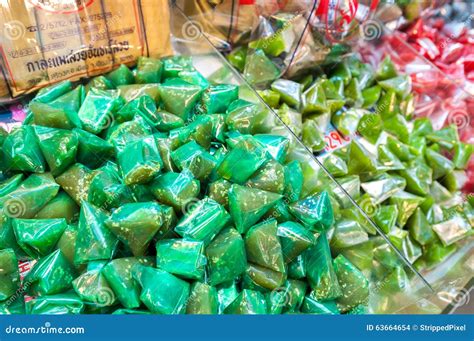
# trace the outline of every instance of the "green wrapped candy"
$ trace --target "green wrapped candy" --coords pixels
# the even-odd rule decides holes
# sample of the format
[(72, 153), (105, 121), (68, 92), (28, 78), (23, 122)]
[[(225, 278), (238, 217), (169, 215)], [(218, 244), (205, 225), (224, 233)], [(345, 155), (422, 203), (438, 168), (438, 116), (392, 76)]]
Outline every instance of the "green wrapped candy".
[(204, 283), (198, 282), (194, 282), (191, 287), (191, 291), (187, 305), (186, 310), (186, 314), (206, 314), (206, 315), (218, 313), (218, 296), (216, 288)]
[(26, 314), (33, 314), (37, 315), (41, 314), (48, 315), (70, 315), (79, 314), (83, 313), (84, 309), (84, 304), (77, 294), (70, 292), (72, 293), (57, 294), (53, 295), (41, 296), (36, 297), (26, 303)]
[(325, 92), (321, 84), (322, 83), (315, 83), (306, 90), (302, 95), (301, 111), (304, 115), (306, 114), (323, 113), (328, 110), (327, 105)]
[(109, 210), (113, 208), (117, 208), (123, 204), (134, 201), (131, 189), (124, 184), (115, 165), (110, 163), (95, 171), (89, 186), (89, 190), (87, 196), (82, 200), (87, 200), (92, 204), (103, 209)]
[(156, 245), (156, 263), (157, 267), (175, 275), (189, 279), (194, 279), (198, 280), (202, 278), (204, 274), (205, 268), (207, 262), (204, 253), (204, 243), (201, 241), (196, 241), (177, 239), (169, 239), (158, 241)]
[(171, 206), (177, 211), (182, 211), (186, 204), (190, 202), (197, 197), (200, 191), (200, 182), (194, 178), (191, 172), (187, 170), (185, 170), (180, 173), (169, 172), (159, 175), (151, 184), (151, 190), (154, 196), (161, 202)]
[(94, 269), (83, 273), (72, 281), (72, 286), (79, 297), (85, 302), (91, 303), (99, 307), (105, 307), (114, 305), (117, 301), (117, 298), (114, 292), (108, 283), (101, 269)]
[(282, 198), (282, 195), (257, 189), (241, 186), (234, 184), (230, 189), (228, 194), (230, 213), (238, 231), (244, 234), (248, 229), (248, 228), (260, 220), (269, 210), (272, 207)]
[(432, 229), (423, 211), (418, 207), (413, 215), (409, 219), (406, 225), (410, 232), (411, 237), (416, 241), (423, 246), (428, 244), (433, 241), (435, 237)]
[(79, 213), (79, 208), (74, 201), (67, 193), (63, 192), (59, 192), (58, 195), (48, 202), (34, 217), (36, 219), (51, 219), (64, 218), (68, 224), (69, 223), (76, 219)]
[(40, 148), (53, 176), (61, 175), (69, 166), (75, 163), (75, 159), (78, 147), (78, 138), (73, 132), (66, 130), (36, 126), (35, 125), (34, 129)]
[(161, 314), (180, 314), (185, 312), (190, 292), (190, 285), (186, 282), (165, 271), (138, 264), (133, 269), (133, 277), (141, 285), (141, 290), (140, 299), (151, 312)]
[(142, 84), (149, 83), (158, 83), (161, 81), (162, 69), (162, 62), (158, 59), (141, 56), (137, 60), (137, 69), (135, 77), (136, 83)]
[(245, 242), (247, 257), (248, 261), (278, 272), (285, 272), (285, 264), (281, 245), (277, 233), (277, 222), (274, 218), (270, 220), (265, 221), (250, 228), (245, 237)]
[(55, 179), (56, 181), (67, 194), (79, 205), (81, 205), (82, 200), (87, 200), (89, 191), (90, 183), (95, 174), (87, 167), (77, 162), (61, 175)]
[(105, 226), (116, 235), (119, 240), (129, 247), (135, 256), (141, 256), (145, 254), (150, 243), (162, 225), (163, 222), (161, 206), (154, 202), (142, 202), (138, 203), (131, 203), (125, 204), (114, 211), (111, 215), (105, 222)]
[(33, 258), (38, 258), (47, 256), (54, 248), (67, 227), (66, 219), (13, 219), (12, 225), (18, 243), (27, 255)]
[(332, 206), (329, 195), (325, 190), (317, 195), (310, 196), (303, 199), (290, 205), (290, 212), (298, 218), (304, 225), (313, 230), (318, 231), (327, 231), (332, 225), (334, 221), (334, 216)]
[(331, 253), (326, 235), (323, 233), (318, 238), (316, 244), (305, 252), (305, 258), (306, 274), (309, 282), (312, 288), (311, 297), (312, 297), (319, 301), (333, 300), (342, 296), (342, 291), (332, 263)]
[(243, 72), (244, 77), (249, 83), (253, 85), (260, 84), (265, 84), (273, 81), (280, 76), (280, 71), (274, 63), (266, 56), (264, 51), (260, 49), (256, 49), (246, 56), (245, 68)]
[(64, 107), (57, 107), (51, 104), (47, 104), (39, 102), (30, 102), (29, 109), (33, 115), (33, 121), (36, 125), (40, 126), (44, 126), (54, 128), (67, 129), (71, 129), (77, 126), (81, 125), (76, 112), (68, 108)]
[(225, 122), (227, 126), (228, 130), (235, 130), (243, 134), (249, 134), (257, 132), (263, 122), (267, 118), (268, 113), (260, 104), (252, 103), (242, 99), (237, 99), (230, 104), (226, 111), (226, 118)]
[(46, 168), (44, 158), (34, 132), (33, 127), (29, 126), (22, 126), (12, 131), (5, 139), (3, 143), (3, 154), (5, 159), (4, 162), (8, 169), (29, 172), (36, 172), (40, 173), (44, 172)]
[(286, 221), (278, 225), (277, 234), (280, 240), (283, 256), (286, 264), (292, 261), (304, 251), (316, 243), (316, 239), (312, 233), (301, 225), (295, 222), (290, 221)]
[(234, 85), (220, 84), (210, 86), (203, 94), (201, 99), (203, 108), (207, 114), (224, 113), (232, 102), (238, 99), (238, 87)]
[(163, 163), (154, 138), (151, 136), (133, 142), (127, 145), (117, 156), (118, 160), (125, 184), (129, 185), (147, 183), (157, 175), (163, 167)]
[(233, 228), (226, 228), (207, 246), (205, 252), (208, 263), (209, 275), (209, 283), (214, 286), (220, 284), (233, 280), (245, 272), (247, 264), (245, 245), (244, 241), (238, 231)]
[[(141, 257), (128, 257), (122, 258), (115, 259), (108, 263), (102, 268), (101, 272), (107, 281), (114, 294), (123, 306), (129, 309), (139, 308), (141, 304), (140, 299), (140, 289), (138, 283), (133, 279), (132, 272), (133, 267), (137, 264), (149, 265), (153, 265), (153, 261), (151, 258)], [(109, 291), (110, 296), (112, 296)]]
[(301, 309), (302, 312), (306, 314), (322, 314), (335, 315), (340, 314), (338, 307), (334, 301), (327, 301), (321, 302), (307, 295), (304, 299)]
[(316, 121), (308, 119), (303, 124), (302, 136), (302, 140), (305, 145), (306, 146), (311, 149), (313, 153), (320, 152), (325, 148), (326, 144), (323, 133), (319, 130), (318, 125)]
[(366, 303), (369, 295), (369, 282), (359, 270), (343, 256), (339, 255), (333, 260), (334, 267), (343, 295), (336, 300), (339, 310), (344, 312), (360, 304)]
[(76, 135), (78, 139), (78, 145), (76, 157), (76, 160), (80, 163), (92, 168), (96, 168), (100, 166), (113, 155), (113, 146), (108, 142), (86, 131), (76, 128), (72, 130)]
[(208, 198), (204, 198), (202, 201), (196, 202), (193, 206), (178, 223), (175, 228), (175, 232), (182, 236), (182, 237), (202, 241), (207, 245), (219, 232), (227, 224), (230, 219), (230, 216), (224, 208), (224, 207), (212, 199)]
[(461, 239), (471, 232), (471, 227), (469, 223), (459, 214), (455, 214), (454, 216), (447, 220), (438, 223), (433, 225), (432, 228), (439, 238), (444, 246), (449, 246)]
[(49, 295), (58, 294), (72, 287), (71, 284), (76, 275), (75, 271), (67, 259), (60, 250), (57, 250), (47, 256), (40, 259), (38, 261), (24, 279), (23, 283), (29, 283), (27, 290), (27, 292), (33, 295)]
[(72, 84), (70, 80), (64, 81), (45, 88), (39, 90), (34, 99), (34, 102), (48, 103), (67, 93), (72, 90)]
[(83, 129), (92, 133), (97, 134), (109, 126), (113, 119), (112, 113), (120, 107), (122, 103), (119, 96), (119, 92), (116, 90), (100, 90), (92, 88), (88, 93), (78, 113), (79, 120), (81, 121), (81, 125)]
[(161, 84), (159, 89), (164, 108), (167, 111), (180, 117), (186, 121), (189, 117), (194, 106), (201, 98), (203, 90), (199, 85), (192, 84), (177, 78), (172, 78), (167, 80), (162, 84)]
[(250, 263), (248, 265), (242, 281), (242, 287), (248, 289), (260, 291), (273, 290), (277, 289), (283, 285), (286, 279), (286, 274), (284, 273), (275, 271), (265, 267)]
[(416, 209), (425, 199), (423, 198), (404, 191), (400, 191), (395, 194), (389, 199), (389, 204), (397, 206), (398, 212), (397, 225), (403, 227), (411, 216), (416, 210)]
[(233, 149), (227, 154), (218, 167), (217, 171), (220, 176), (227, 180), (241, 184), (245, 182), (250, 176), (264, 164), (267, 159), (266, 152), (262, 146), (253, 138), (244, 138), (239, 141)]
[(282, 79), (278, 79), (271, 84), (271, 89), (276, 92), (279, 93), (281, 100), (290, 106), (295, 108), (299, 108), (301, 101), (301, 84), (297, 83), (290, 80)]
[(8, 216), (14, 218), (31, 218), (35, 216), (49, 201), (55, 197), (59, 190), (59, 186), (48, 172), (43, 174), (32, 174), (19, 185), (15, 190), (0, 198), (0, 204), (3, 208), (4, 213)]
[(20, 288), (20, 280), (18, 266), (18, 261), (14, 249), (7, 248), (0, 251), (0, 302), (10, 298), (13, 294), (14, 296)]
[(267, 314), (266, 303), (265, 298), (263, 294), (257, 291), (246, 289), (244, 289), (234, 301), (225, 309), (224, 314), (236, 314), (234, 315), (242, 314)]
[(108, 217), (105, 211), (102, 210), (85, 201), (83, 201), (80, 214), (74, 260), (76, 264), (81, 264), (96, 260), (106, 260), (111, 259), (117, 247), (118, 241), (114, 234), (104, 225)]
[(115, 86), (125, 85), (134, 83), (134, 76), (132, 72), (127, 66), (122, 64), (116, 69), (108, 74), (107, 77)]
[(191, 141), (175, 150), (171, 153), (171, 157), (174, 163), (180, 170), (187, 169), (193, 174), (195, 178), (202, 181), (206, 179), (212, 172), (216, 165), (216, 161), (213, 156), (209, 154), (206, 150), (194, 141)]
[(285, 184), (285, 179), (284, 168), (281, 164), (274, 160), (270, 160), (261, 167), (261, 168), (254, 173), (246, 183), (246, 185), (253, 188), (257, 188), (265, 191), (277, 193), (282, 194), (284, 190)]

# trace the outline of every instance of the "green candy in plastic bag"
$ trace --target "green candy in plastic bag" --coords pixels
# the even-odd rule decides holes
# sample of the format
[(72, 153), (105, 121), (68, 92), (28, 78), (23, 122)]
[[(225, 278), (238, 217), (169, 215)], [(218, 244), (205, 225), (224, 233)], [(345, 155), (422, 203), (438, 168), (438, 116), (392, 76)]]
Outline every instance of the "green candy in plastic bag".
[(105, 225), (116, 235), (118, 239), (128, 246), (132, 251), (135, 256), (141, 256), (145, 254), (149, 244), (160, 228), (163, 222), (161, 206), (155, 202), (141, 202), (139, 203), (131, 203), (125, 204), (114, 211), (109, 218), (105, 221)]
[(133, 269), (133, 276), (141, 287), (140, 299), (151, 312), (162, 314), (181, 314), (185, 312), (190, 292), (190, 284), (163, 270), (137, 264)]

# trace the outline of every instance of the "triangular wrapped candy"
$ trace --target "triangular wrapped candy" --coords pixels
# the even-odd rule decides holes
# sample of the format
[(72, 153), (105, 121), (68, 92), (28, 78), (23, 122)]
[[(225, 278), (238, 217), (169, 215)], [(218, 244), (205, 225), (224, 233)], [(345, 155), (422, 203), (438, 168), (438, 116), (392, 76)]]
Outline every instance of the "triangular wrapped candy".
[(77, 218), (79, 212), (79, 208), (76, 204), (74, 200), (66, 193), (61, 191), (58, 195), (51, 200), (35, 215), (34, 219), (51, 219), (64, 218), (68, 224)]
[(89, 201), (92, 204), (103, 209), (109, 210), (120, 206), (125, 203), (134, 202), (132, 190), (123, 183), (115, 164), (109, 163), (94, 172), (93, 178), (90, 181), (88, 194), (85, 200)]
[(180, 239), (167, 239), (156, 242), (156, 266), (172, 274), (189, 279), (194, 279), (199, 280), (203, 277), (207, 261), (204, 255), (204, 243), (201, 241), (196, 241)]
[(69, 262), (59, 249), (57, 250), (47, 256), (42, 258), (37, 262), (24, 279), (24, 283), (28, 283), (30, 284), (27, 289), (27, 292), (34, 295), (50, 295), (60, 293), (70, 288), (72, 281), (76, 276), (75, 270), (74, 270)]
[(369, 295), (369, 282), (359, 270), (343, 256), (339, 255), (333, 260), (334, 267), (343, 295), (336, 300), (338, 308), (342, 313), (360, 304), (366, 303)]
[(165, 110), (180, 117), (186, 121), (191, 113), (195, 105), (201, 97), (203, 89), (200, 86), (192, 84), (178, 78), (170, 78), (160, 85), (160, 96)]
[(246, 185), (253, 188), (256, 188), (270, 192), (282, 194), (284, 190), (285, 184), (285, 179), (284, 168), (281, 164), (274, 160), (270, 160), (265, 164), (251, 176), (249, 180), (247, 180)]
[(250, 176), (264, 164), (267, 159), (266, 152), (262, 145), (252, 137), (245, 137), (237, 143), (233, 149), (227, 154), (218, 167), (217, 171), (224, 179), (241, 184), (245, 182)]
[(13, 249), (8, 248), (6, 249), (0, 250), (0, 301), (8, 300), (11, 296), (16, 294), (20, 287), (20, 280), (18, 266), (18, 262), (17, 257)]
[(209, 275), (209, 283), (215, 286), (235, 279), (243, 273), (245, 272), (247, 264), (245, 245), (244, 241), (238, 231), (233, 228), (226, 228), (206, 247), (206, 256), (208, 261)]
[(83, 313), (85, 305), (78, 295), (73, 292), (68, 292), (59, 294), (34, 297), (26, 303), (26, 313), (36, 315), (74, 315)]
[(414, 213), (416, 209), (425, 199), (423, 198), (404, 191), (400, 191), (395, 194), (389, 199), (389, 203), (396, 206), (398, 210), (398, 217), (397, 222), (398, 226), (403, 227), (412, 214)]
[(242, 233), (245, 233), (249, 227), (256, 223), (272, 207), (283, 197), (278, 194), (257, 189), (241, 186), (234, 184), (229, 191), (229, 202), (230, 212), (238, 231)]
[(78, 232), (75, 251), (75, 263), (80, 264), (95, 260), (107, 260), (112, 258), (118, 243), (118, 241), (116, 237), (104, 224), (107, 219), (107, 215), (106, 212), (85, 201), (81, 205), (81, 211), (79, 221)]
[(182, 236), (182, 237), (202, 241), (207, 245), (220, 231), (230, 220), (230, 215), (224, 208), (224, 207), (212, 199), (208, 198), (202, 200), (193, 204), (192, 207), (188, 207), (188, 212), (184, 212), (185, 214), (183, 218), (178, 223), (175, 228), (175, 232)]
[(54, 250), (53, 249), (67, 227), (67, 222), (63, 219), (14, 219), (12, 223), (16, 238), (20, 247), (24, 250), (26, 254), (33, 258), (39, 258), (47, 255)]
[(317, 195), (310, 196), (303, 199), (290, 205), (290, 212), (294, 215), (309, 228), (316, 231), (327, 231), (332, 225), (334, 221), (334, 218), (332, 206), (329, 195), (325, 190)]
[(224, 313), (227, 314), (267, 314), (266, 303), (265, 298), (263, 294), (257, 291), (246, 289), (244, 289), (234, 301), (225, 309)]
[(155, 202), (142, 202), (138, 203), (131, 203), (125, 204), (113, 211), (110, 217), (105, 221), (105, 225), (115, 234), (120, 241), (129, 246), (135, 256), (141, 256), (145, 254), (149, 244), (162, 225), (162, 217), (161, 206)]
[(313, 290), (310, 296), (319, 301), (333, 300), (341, 296), (342, 292), (335, 272), (333, 266), (331, 253), (326, 235), (323, 232), (318, 238), (316, 244), (305, 252), (305, 258), (306, 274), (309, 282)]
[(61, 186), (61, 187), (70, 197), (74, 199), (79, 206), (83, 200), (87, 200), (88, 196), (89, 189), (90, 183), (92, 179), (95, 174), (87, 167), (79, 163), (76, 163), (54, 180)]
[(431, 227), (423, 211), (418, 207), (413, 215), (409, 219), (406, 225), (410, 232), (411, 237), (416, 241), (423, 246), (428, 244), (434, 240), (435, 236)]
[(78, 138), (74, 133), (68, 130), (44, 127), (39, 126), (35, 126), (34, 130), (38, 140), (40, 148), (53, 176), (56, 176), (63, 173), (68, 167), (74, 164), (78, 146)]
[(277, 235), (280, 238), (281, 246), (285, 263), (289, 263), (304, 251), (316, 243), (316, 239), (312, 233), (301, 225), (295, 222), (291, 221), (287, 221), (278, 225)]
[(108, 142), (95, 135), (80, 129), (76, 128), (72, 130), (76, 135), (78, 139), (78, 147), (76, 156), (76, 160), (80, 163), (92, 168), (96, 168), (100, 166), (113, 155), (114, 149), (112, 145)]
[(301, 309), (302, 312), (306, 314), (323, 314), (334, 315), (341, 314), (335, 302), (333, 301), (323, 301), (321, 302), (307, 295), (304, 299)]
[(114, 305), (117, 301), (117, 297), (104, 276), (101, 269), (95, 269), (83, 273), (72, 282), (74, 290), (83, 301), (91, 303), (99, 307), (105, 307)]
[(153, 259), (145, 257), (128, 257), (126, 258), (122, 258), (114, 259), (102, 268), (101, 272), (106, 279), (110, 287), (117, 298), (124, 307), (131, 309), (140, 307), (140, 288), (137, 282), (132, 278), (132, 269), (136, 264), (140, 264), (152, 266), (153, 264)]
[(32, 174), (19, 185), (15, 190), (0, 198), (0, 206), (3, 206), (3, 211), (8, 217), (17, 218), (31, 218), (35, 216), (49, 201), (55, 197), (59, 189), (59, 185), (55, 182), (53, 177), (48, 172), (43, 174)]
[(200, 182), (194, 178), (191, 172), (185, 169), (183, 172), (179, 173), (169, 172), (159, 175), (151, 184), (151, 190), (154, 196), (162, 203), (172, 206), (177, 211), (182, 211), (186, 204), (190, 202), (199, 195), (200, 187)]
[(192, 141), (178, 148), (171, 153), (171, 157), (174, 163), (180, 170), (187, 169), (193, 174), (195, 178), (201, 180), (205, 180), (212, 172), (216, 165), (216, 161), (213, 156), (208, 153), (205, 149), (194, 141)]
[(278, 272), (262, 266), (250, 263), (249, 263), (246, 270), (242, 280), (242, 288), (255, 290), (260, 291), (270, 290), (274, 290), (282, 286), (286, 279), (286, 273)]
[(353, 139), (349, 145), (348, 152), (348, 158), (347, 162), (348, 168), (348, 174), (352, 174), (371, 173), (375, 172), (377, 168), (377, 163), (375, 157), (368, 151), (358, 142)]
[(138, 264), (133, 268), (133, 277), (141, 286), (141, 290), (140, 299), (151, 312), (162, 314), (179, 314), (184, 313), (189, 295), (190, 291), (190, 284), (165, 271)]
[(285, 272), (285, 267), (281, 244), (277, 235), (277, 222), (274, 218), (263, 222), (250, 228), (246, 234), (245, 239), (245, 243), (248, 261), (279, 272)]
[(163, 167), (163, 162), (157, 147), (156, 142), (153, 136), (149, 136), (132, 142), (125, 147), (117, 156), (118, 162), (126, 185), (141, 184), (146, 183), (153, 179), (160, 171)]
[(205, 283), (198, 282), (194, 282), (191, 287), (191, 290), (189, 298), (186, 309), (186, 314), (206, 314), (206, 315), (218, 313), (218, 297), (216, 288), (213, 287)]
[(97, 134), (109, 126), (112, 119), (112, 112), (117, 110), (123, 103), (119, 96), (119, 92), (116, 90), (105, 90), (91, 89), (88, 93), (78, 113), (78, 116), (83, 129), (92, 133)]
[(12, 131), (5, 139), (3, 143), (3, 154), (5, 166), (9, 169), (27, 172), (36, 172), (40, 173), (45, 171), (46, 165), (32, 126), (22, 126)]

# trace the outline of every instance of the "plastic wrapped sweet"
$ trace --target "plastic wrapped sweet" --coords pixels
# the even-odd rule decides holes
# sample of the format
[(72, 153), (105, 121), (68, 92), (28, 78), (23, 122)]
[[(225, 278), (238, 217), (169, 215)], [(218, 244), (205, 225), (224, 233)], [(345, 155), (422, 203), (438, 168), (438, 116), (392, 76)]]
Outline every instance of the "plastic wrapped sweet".
[[(387, 235), (407, 259), (421, 269), (435, 265), (430, 257), (430, 248), (447, 247), (452, 254), (457, 242), (470, 238), (473, 225), (468, 213), (473, 209), (463, 198), (461, 191), (467, 179), (466, 170), (472, 155), (472, 145), (461, 141), (455, 124), (437, 130), (427, 118), (414, 118), (414, 101), (411, 78), (405, 75), (400, 75), (390, 58), (385, 58), (376, 70), (354, 57), (347, 57), (338, 62), (322, 65), (325, 75), (318, 72), (291, 80), (283, 79), (274, 81), (263, 96), (291, 129), (299, 135), (305, 145), (319, 156), (324, 165)], [(301, 112), (303, 124), (288, 119), (288, 109)], [(301, 210), (306, 211), (304, 203), (300, 209), (296, 203), (290, 206), (290, 213), (300, 218)], [(371, 234), (375, 233), (374, 229), (366, 231)]]
[[(22, 151), (7, 159), (2, 170), (5, 178), (1, 184), (0, 262), (7, 271), (1, 276), (0, 300), (22, 301), (25, 293), (33, 297), (24, 308), (27, 313), (76, 314), (80, 313), (243, 314), (316, 313), (314, 309), (302, 310), (306, 297), (315, 305), (335, 304), (333, 311), (344, 313), (370, 302), (366, 275), (352, 263), (351, 257), (332, 256), (330, 246), (339, 205), (320, 184), (310, 189), (305, 184), (316, 177), (302, 162), (289, 158), (293, 144), (287, 137), (263, 131), (267, 119), (264, 105), (239, 98), (238, 87), (231, 85), (211, 84), (195, 70), (186, 57), (173, 57), (163, 60), (143, 59), (134, 71), (122, 66), (106, 76), (108, 89), (96, 89), (97, 79), (81, 90), (88, 93), (72, 106), (67, 100), (61, 104), (78, 113), (79, 120), (70, 126), (57, 127), (57, 120), (27, 121), (18, 131), (31, 133), (36, 144), (22, 146), (31, 161), (21, 163)], [(37, 261), (22, 283), (26, 292), (16, 292), (20, 285), (16, 265), (17, 259)], [(140, 89), (148, 81), (157, 82), (159, 96), (154, 99)], [(136, 98), (126, 98), (114, 87), (136, 86)], [(68, 87), (62, 96), (77, 92), (77, 88)], [(46, 105), (52, 100), (39, 97)], [(293, 103), (294, 96), (283, 96)]]

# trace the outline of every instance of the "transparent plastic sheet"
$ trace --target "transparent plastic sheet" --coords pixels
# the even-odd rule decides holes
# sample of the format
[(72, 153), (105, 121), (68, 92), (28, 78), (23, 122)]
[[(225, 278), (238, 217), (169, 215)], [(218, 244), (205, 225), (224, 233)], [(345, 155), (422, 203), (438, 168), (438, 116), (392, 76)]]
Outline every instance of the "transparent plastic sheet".
[(165, 56), (170, 53), (168, 20), (156, 20), (156, 16), (163, 19), (169, 18), (168, 1), (164, 0), (77, 1), (71, 0), (48, 2), (36, 1), (23, 1), (3, 2), (0, 9), (0, 25), (2, 29), (2, 43), (0, 87), (0, 103), (5, 103), (16, 97), (29, 93), (66, 79), (73, 80), (90, 77), (112, 70), (121, 64), (134, 65), (138, 56), (151, 56), (156, 57)]
[[(291, 139), (289, 160), (295, 159), (303, 162), (305, 174), (310, 174), (304, 185), (303, 191), (309, 193), (324, 189), (329, 191), (333, 195), (338, 197), (343, 206), (336, 204), (341, 209), (355, 214), (350, 218), (345, 220), (341, 214), (337, 220), (337, 230), (331, 230), (328, 234), (333, 255), (343, 254), (361, 269), (370, 282), (370, 305), (368, 313), (387, 313), (402, 312), (415, 302), (421, 302), (432, 295), (431, 289), (398, 252), (382, 233), (367, 218), (361, 211), (353, 199), (348, 196), (347, 189), (342, 189), (327, 172), (320, 163), (296, 137), (269, 107), (265, 106), (258, 95), (208, 42), (203, 34), (190, 39), (178, 31), (174, 32), (173, 43), (176, 53), (192, 56), (194, 65), (204, 76), (217, 83), (227, 83), (238, 84), (240, 88), (239, 93), (247, 100), (261, 105), (266, 108), (264, 122), (258, 130), (262, 133), (269, 133), (282, 135)], [(172, 16), (174, 20), (184, 21), (183, 15), (179, 9), (175, 9)], [(427, 311), (419, 308), (418, 313)], [(203, 51), (205, 45), (208, 51)], [(370, 229), (370, 234), (364, 229)], [(437, 308), (436, 313), (441, 312)]]
[[(463, 278), (469, 277), (470, 273), (470, 268), (463, 267), (461, 259), (467, 259), (462, 257), (465, 255), (469, 260), (469, 257), (472, 253), (472, 239), (469, 235), (461, 241), (457, 243), (457, 252), (452, 252), (454, 248), (451, 248), (449, 257), (441, 257), (444, 261), (440, 264), (439, 271), (436, 264), (432, 264), (428, 267), (424, 267), (424, 273), (428, 274), (432, 271), (439, 274), (443, 272), (445, 262), (453, 265), (452, 269), (458, 269), (451, 271), (451, 276), (455, 277), (457, 276), (461, 282)], [(414, 70), (421, 65), (421, 70), (423, 70), (429, 74), (438, 73), (439, 75), (438, 79), (442, 85), (439, 91), (444, 92), (448, 89), (452, 91), (451, 94), (456, 94), (454, 102), (458, 99), (466, 99), (466, 94), (457, 85), (451, 82), (451, 81), (435, 68), (430, 67), (429, 63), (424, 62), (422, 57), (420, 62), (417, 58), (414, 63), (413, 68)], [(373, 53), (377, 53), (372, 44), (366, 44), (375, 41), (382, 36), (383, 27), (378, 20), (368, 20), (360, 28), (361, 35), (366, 40), (364, 45), (370, 53), (366, 55), (370, 56)], [(430, 119), (435, 129), (443, 128), (444, 122), (453, 123), (466, 126), (466, 121), (467, 111), (461, 109), (461, 115), (458, 111), (457, 117), (447, 120), (445, 106), (444, 106), (436, 110), (436, 113)], [(335, 145), (346, 145), (348, 141), (346, 137), (336, 131), (330, 130), (324, 136), (330, 144), (334, 142)], [(460, 289), (457, 283), (454, 289), (449, 289), (449, 282), (441, 281), (439, 275), (438, 277), (428, 276), (434, 285), (437, 285), (439, 290), (452, 290)], [(417, 309), (430, 309), (429, 306), (434, 309), (438, 310), (443, 308), (441, 303), (436, 309), (428, 300), (410, 308), (410, 311), (417, 311)], [(379, 206), (376, 202), (375, 206), (369, 201), (362, 200), (360, 203), (364, 209), (368, 209), (368, 213), (373, 217), (376, 210)], [(431, 97), (425, 96), (423, 101), (427, 104), (433, 105), (433, 99), (438, 99), (439, 94), (433, 94), (433, 91), (430, 93)], [(269, 104), (272, 100), (265, 91), (259, 92)], [(468, 191), (468, 195), (464, 197), (457, 196), (458, 202), (466, 202), (470, 197)], [(293, 126), (285, 119), (285, 123), (289, 124), (293, 131), (301, 137), (301, 132)], [(425, 116), (422, 109), (420, 109), (420, 101), (417, 101), (418, 105), (417, 112), (418, 116)], [(373, 66), (377, 67), (382, 59), (382, 53), (378, 54), (377, 63), (371, 63)], [(346, 42), (357, 46), (357, 39), (347, 39)], [(413, 257), (412, 250), (405, 249), (407, 257)], [(461, 138), (466, 142), (470, 142), (465, 136), (461, 130)], [(394, 242), (399, 238), (395, 235), (389, 236)], [(347, 187), (350, 183), (344, 183), (344, 187), (350, 192), (351, 187)], [(321, 155), (321, 160), (323, 160), (329, 155)], [(460, 177), (463, 178), (461, 182), (466, 180), (466, 175)], [(461, 266), (454, 266), (453, 260), (458, 260), (454, 263)], [(442, 286), (446, 284), (446, 287), (439, 289), (439, 286)], [(424, 89), (423, 85), (418, 87), (418, 89)], [(452, 114), (456, 114), (456, 109), (454, 109)], [(336, 171), (338, 170), (333, 168), (329, 171)], [(338, 181), (345, 181), (342, 177)], [(420, 268), (423, 268), (423, 265), (419, 264)], [(469, 215), (469, 211), (464, 212)], [(281, 111), (277, 112), (281, 115)], [(353, 137), (357, 139), (357, 135)], [(402, 69), (399, 71), (406, 71)], [(367, 57), (363, 55), (365, 59)], [(368, 58), (366, 61), (370, 61)], [(368, 146), (370, 150), (370, 144)]]

